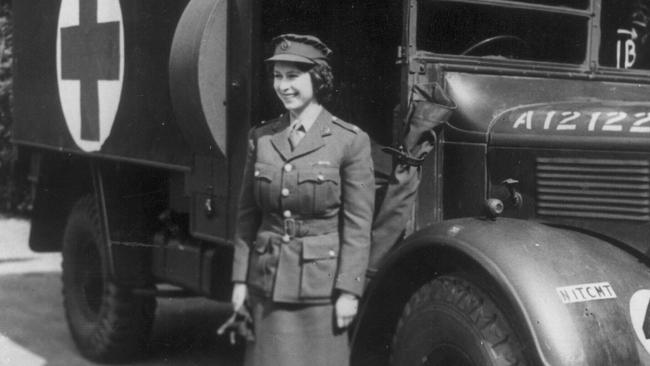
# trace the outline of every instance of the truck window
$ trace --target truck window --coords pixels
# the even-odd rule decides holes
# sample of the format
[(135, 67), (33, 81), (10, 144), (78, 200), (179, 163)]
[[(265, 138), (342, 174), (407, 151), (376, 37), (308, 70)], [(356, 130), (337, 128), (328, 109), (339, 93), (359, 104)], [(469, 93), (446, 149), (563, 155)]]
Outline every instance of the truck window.
[(621, 69), (627, 69), (650, 70), (650, 59), (648, 49), (650, 45), (648, 33), (648, 19), (650, 15), (650, 0), (629, 0), (625, 1), (615, 0), (603, 0), (602, 4), (601, 27), (601, 45), (599, 51), (599, 63), (603, 66)]
[[(526, 60), (574, 64), (582, 64), (585, 60), (588, 35), (588, 16), (573, 15), (522, 8), (513, 8), (503, 5), (497, 5), (443, 1), (423, 0), (419, 2), (417, 16), (417, 48), (421, 50), (442, 54)], [(548, 0), (543, 3), (555, 4), (561, 2)], [(585, 1), (575, 1), (584, 5)]]
[(590, 2), (589, 0), (510, 0), (513, 2), (518, 2), (535, 4), (565, 7), (577, 9), (588, 9)]

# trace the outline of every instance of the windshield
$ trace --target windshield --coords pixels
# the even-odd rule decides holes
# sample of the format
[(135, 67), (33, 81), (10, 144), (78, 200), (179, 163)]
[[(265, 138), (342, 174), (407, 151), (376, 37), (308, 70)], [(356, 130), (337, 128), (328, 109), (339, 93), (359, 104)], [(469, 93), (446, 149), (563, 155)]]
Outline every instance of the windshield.
[(650, 59), (648, 49), (650, 45), (648, 30), (648, 22), (650, 14), (650, 0), (603, 0), (602, 5), (601, 28), (601, 45), (599, 51), (599, 63), (603, 66), (621, 69), (641, 69), (646, 70), (650, 69)]
[[(532, 9), (512, 8), (501, 5), (428, 0), (419, 2), (417, 14), (417, 48), (421, 50), (442, 54), (473, 56), (492, 58), (515, 59), (574, 64), (582, 64), (585, 60), (588, 36), (588, 15), (565, 14), (558, 12), (548, 12)], [(589, 1), (561, 1), (546, 0), (541, 3), (555, 5), (559, 4), (586, 7)]]

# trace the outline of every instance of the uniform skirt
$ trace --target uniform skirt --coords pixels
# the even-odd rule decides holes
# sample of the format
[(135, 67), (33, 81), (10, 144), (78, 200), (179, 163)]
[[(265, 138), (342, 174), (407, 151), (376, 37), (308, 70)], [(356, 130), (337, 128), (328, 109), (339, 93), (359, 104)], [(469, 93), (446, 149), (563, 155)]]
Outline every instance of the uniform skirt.
[(335, 323), (334, 306), (330, 304), (307, 305), (303, 304), (275, 303), (265, 297), (251, 296), (250, 301), (254, 323), (255, 341), (247, 342), (244, 366), (345, 366), (349, 365), (350, 352), (347, 331), (337, 329)]

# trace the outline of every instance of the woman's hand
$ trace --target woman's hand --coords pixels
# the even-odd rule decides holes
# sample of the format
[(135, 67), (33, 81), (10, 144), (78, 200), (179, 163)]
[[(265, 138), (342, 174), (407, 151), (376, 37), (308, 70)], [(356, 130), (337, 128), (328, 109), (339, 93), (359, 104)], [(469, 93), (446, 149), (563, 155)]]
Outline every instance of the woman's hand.
[(335, 304), (335, 308), (337, 324), (339, 328), (344, 328), (348, 326), (352, 321), (356, 315), (358, 310), (358, 298), (354, 295), (346, 293), (341, 293), (337, 299)]
[(244, 283), (235, 283), (233, 289), (231, 302), (235, 312), (239, 310), (243, 305), (247, 295), (247, 285)]

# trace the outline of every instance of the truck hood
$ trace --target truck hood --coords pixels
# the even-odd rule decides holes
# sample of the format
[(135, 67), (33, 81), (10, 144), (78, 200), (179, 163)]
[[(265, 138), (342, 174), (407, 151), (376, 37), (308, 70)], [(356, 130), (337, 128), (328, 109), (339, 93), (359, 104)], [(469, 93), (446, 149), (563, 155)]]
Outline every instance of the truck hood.
[(650, 102), (598, 101), (573, 101), (567, 102), (541, 103), (521, 106), (501, 112), (491, 123), (488, 131), (490, 146), (586, 149), (638, 151), (650, 151)]

